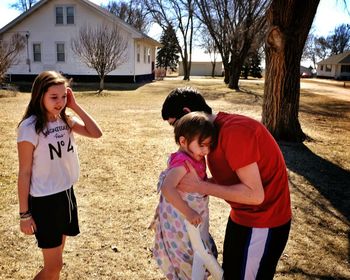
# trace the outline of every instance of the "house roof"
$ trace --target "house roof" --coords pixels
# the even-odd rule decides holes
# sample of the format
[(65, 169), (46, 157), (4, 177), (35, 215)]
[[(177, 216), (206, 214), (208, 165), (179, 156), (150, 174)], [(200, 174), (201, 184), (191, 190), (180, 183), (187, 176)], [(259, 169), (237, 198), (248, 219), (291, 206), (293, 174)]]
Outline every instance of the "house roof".
[[(162, 46), (159, 42), (150, 37), (144, 33), (138, 30), (129, 24), (125, 22), (115, 15), (111, 13), (107, 10), (103, 8), (98, 5), (87, 0), (75, 0), (80, 2), (84, 5), (90, 7), (103, 16), (121, 25), (126, 29), (134, 34), (137, 40), (143, 40), (147, 42), (157, 46)], [(49, 0), (40, 0), (28, 10), (20, 15), (1, 29), (0, 30), (0, 35), (4, 33), (16, 25), (35, 12), (43, 6), (49, 2)]]
[(346, 64), (350, 63), (350, 51), (346, 51), (342, 53), (337, 55), (334, 55), (328, 58), (317, 63), (318, 64)]

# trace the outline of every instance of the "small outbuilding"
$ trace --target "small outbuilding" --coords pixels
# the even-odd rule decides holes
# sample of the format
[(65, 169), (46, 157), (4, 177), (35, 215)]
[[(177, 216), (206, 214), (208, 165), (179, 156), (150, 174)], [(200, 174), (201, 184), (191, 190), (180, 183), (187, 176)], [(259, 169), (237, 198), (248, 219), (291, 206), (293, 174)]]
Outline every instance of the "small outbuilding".
[[(213, 63), (210, 61), (192, 61), (191, 64), (191, 76), (212, 76)], [(216, 61), (215, 64), (214, 76), (222, 76), (223, 71), (222, 62), (220, 61)], [(179, 61), (178, 72), (179, 72), (179, 76), (183, 76), (184, 75), (182, 61)]]

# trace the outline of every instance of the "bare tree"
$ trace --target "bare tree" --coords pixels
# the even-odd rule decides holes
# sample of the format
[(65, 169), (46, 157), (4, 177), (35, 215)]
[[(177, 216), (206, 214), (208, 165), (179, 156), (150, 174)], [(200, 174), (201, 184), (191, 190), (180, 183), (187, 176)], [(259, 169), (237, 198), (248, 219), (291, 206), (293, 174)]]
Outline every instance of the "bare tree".
[(321, 36), (322, 37), (316, 37), (315, 40), (314, 44), (315, 48), (315, 54), (319, 59), (323, 60), (330, 56), (330, 51), (331, 47), (330, 47), (329, 43), (325, 37)]
[(211, 76), (214, 77), (215, 77), (215, 73), (216, 63), (218, 55), (219, 55), (217, 46), (216, 46), (215, 42), (211, 36), (207, 28), (206, 27), (202, 27), (201, 30), (201, 34), (202, 34), (201, 38), (201, 42), (199, 46), (203, 48), (204, 49), (204, 53), (209, 54), (211, 65), (212, 63), (212, 67)]
[(12, 8), (13, 8), (22, 12), (25, 12), (31, 8), (38, 0), (17, 0), (17, 1), (9, 6)]
[(317, 38), (312, 31), (310, 31), (305, 44), (302, 55), (302, 59), (312, 61), (312, 66), (315, 70), (316, 68), (316, 63), (319, 58), (316, 51), (318, 47), (317, 41), (318, 42)]
[(273, 0), (267, 16), (269, 28), (266, 40), (266, 65), (263, 108), (262, 115), (262, 121), (276, 139), (294, 142), (300, 142), (304, 141), (306, 137), (301, 128), (298, 117), (300, 92), (300, 63), (303, 49), (317, 9), (320, 0), (297, 1), (293, 0)]
[(104, 88), (104, 79), (107, 74), (116, 69), (127, 60), (127, 42), (125, 37), (121, 34), (118, 26), (116, 25), (110, 27), (105, 24), (95, 27), (87, 26), (80, 28), (79, 33), (76, 38), (72, 38), (72, 48), (75, 54), (80, 57), (83, 62), (90, 68), (95, 69), (100, 78), (99, 94)]
[(350, 24), (341, 24), (335, 28), (333, 34), (332, 34), (326, 38), (330, 46), (331, 50), (331, 55), (336, 55), (342, 53), (346, 50), (350, 49)]
[(14, 33), (8, 41), (0, 40), (0, 82), (4, 80), (5, 75), (7, 71), (10, 67), (18, 62), (18, 55), (25, 46), (25, 38), (24, 36), (19, 34), (20, 33)]
[(243, 64), (252, 46), (256, 47), (261, 44), (256, 42), (263, 37), (258, 35), (264, 30), (265, 22), (265, 14), (271, 0), (238, 0), (234, 1), (222, 0), (195, 0), (199, 9), (198, 17), (207, 27), (221, 55), (225, 71), (225, 81), (231, 89), (239, 90), (238, 82)]
[(316, 68), (316, 63), (317, 61), (325, 59), (331, 55), (336, 55), (350, 49), (350, 24), (341, 24), (335, 28), (333, 32), (325, 38), (324, 36), (316, 37), (311, 30), (306, 41), (304, 48), (302, 58), (311, 60), (313, 63), (313, 68)]
[(177, 44), (180, 51), (180, 55), (183, 63), (184, 76), (183, 80), (189, 80), (190, 78), (192, 54), (192, 49), (194, 29), (194, 0), (170, 0), (166, 1), (158, 0), (143, 0), (148, 11), (152, 16), (153, 19), (165, 32), (168, 26), (173, 26), (176, 33), (181, 33), (181, 42), (177, 39)]
[(106, 8), (108, 11), (117, 16), (124, 21), (134, 27), (138, 30), (142, 32), (147, 33), (149, 29), (151, 22), (150, 17), (147, 12), (142, 1), (136, 0), (129, 0), (127, 1), (110, 1), (106, 6), (102, 5), (102, 7)]

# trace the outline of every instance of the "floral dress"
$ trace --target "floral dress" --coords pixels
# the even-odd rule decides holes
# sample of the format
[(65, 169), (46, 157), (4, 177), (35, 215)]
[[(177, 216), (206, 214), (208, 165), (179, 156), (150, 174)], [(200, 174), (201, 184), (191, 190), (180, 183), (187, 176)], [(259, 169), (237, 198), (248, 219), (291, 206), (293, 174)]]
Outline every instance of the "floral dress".
[[(157, 212), (155, 224), (155, 242), (153, 251), (153, 255), (158, 265), (168, 279), (191, 280), (193, 258), (194, 254), (184, 221), (185, 217), (182, 213), (170, 204), (161, 193), (159, 203), (157, 208)], [(201, 215), (203, 222), (199, 225), (200, 229), (201, 237), (207, 248), (211, 248), (214, 256), (218, 256), (215, 244), (209, 233), (209, 211), (208, 207), (209, 199), (208, 195), (203, 195), (196, 193), (186, 193), (179, 191), (183, 200), (187, 202), (189, 206)], [(158, 193), (160, 190), (164, 179), (168, 171), (172, 168), (183, 165), (186, 167), (185, 161), (189, 161), (197, 172), (198, 176), (202, 179), (206, 179), (206, 167), (205, 160), (199, 162), (193, 159), (184, 152), (177, 152), (170, 155), (168, 162), (168, 168), (160, 174), (158, 185)]]

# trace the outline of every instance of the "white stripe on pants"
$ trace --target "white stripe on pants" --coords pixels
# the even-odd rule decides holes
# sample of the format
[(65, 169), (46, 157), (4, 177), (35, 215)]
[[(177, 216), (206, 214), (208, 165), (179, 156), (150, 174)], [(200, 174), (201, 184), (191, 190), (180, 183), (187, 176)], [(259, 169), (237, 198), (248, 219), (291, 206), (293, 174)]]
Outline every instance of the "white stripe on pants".
[(260, 263), (261, 260), (264, 253), (265, 247), (267, 240), (269, 229), (267, 228), (252, 228), (252, 232), (250, 242), (248, 249), (247, 261), (245, 269), (245, 275), (244, 279), (247, 280), (251, 280), (255, 279), (259, 269)]

